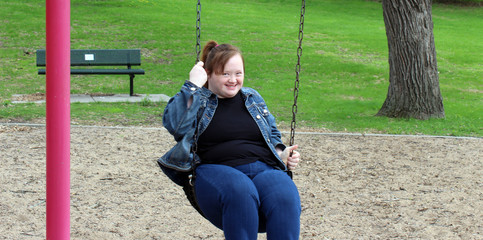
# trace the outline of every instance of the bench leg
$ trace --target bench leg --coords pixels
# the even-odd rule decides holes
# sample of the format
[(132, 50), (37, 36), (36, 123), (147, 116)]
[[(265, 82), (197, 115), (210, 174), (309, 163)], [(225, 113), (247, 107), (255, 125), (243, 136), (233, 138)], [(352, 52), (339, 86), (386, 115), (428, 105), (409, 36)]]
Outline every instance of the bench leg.
[(135, 76), (134, 74), (130, 74), (130, 96), (133, 96), (133, 80)]

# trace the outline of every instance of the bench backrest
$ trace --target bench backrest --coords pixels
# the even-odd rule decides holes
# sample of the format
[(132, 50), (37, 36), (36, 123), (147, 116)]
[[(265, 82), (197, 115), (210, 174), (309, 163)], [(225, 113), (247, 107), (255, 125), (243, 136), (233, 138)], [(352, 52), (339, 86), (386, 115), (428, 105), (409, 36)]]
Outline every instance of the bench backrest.
[[(113, 50), (71, 50), (71, 66), (95, 66), (136, 65), (141, 65), (141, 54), (139, 49), (117, 49)], [(46, 56), (45, 50), (37, 50), (36, 57), (37, 55), (37, 66), (46, 66)]]

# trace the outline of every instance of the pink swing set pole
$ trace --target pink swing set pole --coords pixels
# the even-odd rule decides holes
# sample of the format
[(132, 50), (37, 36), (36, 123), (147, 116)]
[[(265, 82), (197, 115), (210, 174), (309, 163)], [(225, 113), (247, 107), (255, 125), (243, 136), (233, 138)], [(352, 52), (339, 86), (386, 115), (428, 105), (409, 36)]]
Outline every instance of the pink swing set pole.
[(70, 239), (70, 0), (46, 0), (46, 118), (46, 202), (46, 238), (54, 240), (61, 239)]

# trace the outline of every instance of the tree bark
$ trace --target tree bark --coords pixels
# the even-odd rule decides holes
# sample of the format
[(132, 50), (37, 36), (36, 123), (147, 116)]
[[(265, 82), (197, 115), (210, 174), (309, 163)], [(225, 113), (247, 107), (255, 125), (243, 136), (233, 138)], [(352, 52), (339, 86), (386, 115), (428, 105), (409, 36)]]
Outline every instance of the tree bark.
[(445, 118), (442, 96), (440, 90), (433, 30), (431, 0), (382, 0), (383, 12), (389, 51), (390, 82), (386, 99), (383, 105), (377, 114), (379, 116), (384, 116), (396, 118), (413, 118), (425, 120), (431, 118)]

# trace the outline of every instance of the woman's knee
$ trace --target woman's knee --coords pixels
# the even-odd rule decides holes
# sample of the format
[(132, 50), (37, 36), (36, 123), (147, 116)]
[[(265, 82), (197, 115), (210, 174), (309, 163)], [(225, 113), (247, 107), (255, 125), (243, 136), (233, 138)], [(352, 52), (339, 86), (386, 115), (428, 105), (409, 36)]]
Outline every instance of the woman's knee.
[(258, 190), (262, 207), (266, 209), (266, 211), (278, 211), (281, 209), (292, 212), (294, 214), (298, 214), (301, 210), (301, 206), (299, 193), (295, 184), (290, 177), (286, 175), (286, 173), (281, 171), (275, 170), (260, 175), (253, 179), (256, 186)]

